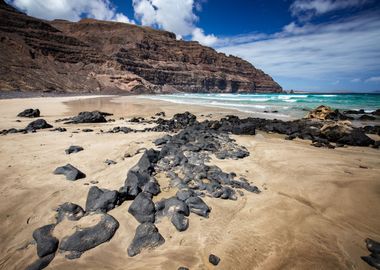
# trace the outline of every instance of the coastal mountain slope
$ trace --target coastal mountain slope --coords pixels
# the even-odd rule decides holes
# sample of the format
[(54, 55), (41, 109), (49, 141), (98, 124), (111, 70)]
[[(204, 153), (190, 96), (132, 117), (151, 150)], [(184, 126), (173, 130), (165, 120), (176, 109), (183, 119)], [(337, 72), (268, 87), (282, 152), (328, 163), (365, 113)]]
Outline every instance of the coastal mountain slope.
[(203, 46), (196, 42), (177, 40), (174, 33), (129, 24), (85, 19), (78, 22), (70, 22), (62, 20), (46, 21), (27, 16), (0, 0), (0, 90), (88, 92), (102, 92), (153, 93), (198, 92), (229, 93), (281, 92), (282, 89), (271, 77), (242, 59), (217, 52), (211, 48)]

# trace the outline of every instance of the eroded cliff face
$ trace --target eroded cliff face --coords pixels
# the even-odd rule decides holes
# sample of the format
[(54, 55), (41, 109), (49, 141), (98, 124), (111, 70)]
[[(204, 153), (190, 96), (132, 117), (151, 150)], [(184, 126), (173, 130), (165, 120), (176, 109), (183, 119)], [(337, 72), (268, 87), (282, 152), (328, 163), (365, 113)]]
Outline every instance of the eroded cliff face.
[(14, 90), (82, 92), (117, 92), (140, 93), (201, 92), (239, 93), (244, 92), (282, 92), (281, 88), (271, 77), (242, 59), (216, 52), (214, 49), (203, 46), (198, 43), (177, 40), (173, 33), (127, 24), (86, 19), (76, 23), (60, 20), (49, 22), (30, 17), (17, 11), (0, 0), (0, 90)]

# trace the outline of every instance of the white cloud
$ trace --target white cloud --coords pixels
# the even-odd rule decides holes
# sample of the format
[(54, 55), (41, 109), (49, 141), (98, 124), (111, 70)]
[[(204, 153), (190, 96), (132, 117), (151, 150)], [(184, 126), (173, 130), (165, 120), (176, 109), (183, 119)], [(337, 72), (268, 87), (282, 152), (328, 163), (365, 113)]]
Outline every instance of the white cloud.
[(209, 46), (215, 43), (218, 39), (213, 35), (205, 35), (203, 29), (195, 26), (198, 19), (193, 10), (200, 10), (200, 3), (193, 0), (133, 0), (133, 4), (135, 15), (141, 22), (144, 25), (156, 27), (173, 32), (180, 38), (183, 36), (192, 36), (192, 39)]
[[(296, 23), (284, 28), (282, 32), (267, 36), (260, 40), (255, 40), (258, 34), (239, 36), (236, 43), (232, 37), (227, 40), (221, 39), (218, 44), (218, 51), (238, 56), (249, 61), (275, 77), (308, 79), (328, 81), (332, 79), (346, 81), (359, 76), (364, 76), (369, 73), (380, 72), (380, 67), (378, 61), (380, 57), (380, 17), (374, 13), (368, 13), (361, 16), (352, 17), (343, 21), (314, 25), (297, 26)], [(240, 43), (241, 40), (248, 40), (244, 43)]]
[(213, 35), (205, 35), (203, 30), (199, 28), (195, 28), (192, 33), (192, 39), (197, 41), (204, 45), (209, 46), (211, 46), (217, 42), (217, 37)]
[(374, 76), (376, 77), (371, 77), (366, 80), (366, 82), (376, 82), (376, 83), (380, 82), (380, 76)]
[(109, 20), (123, 22), (134, 23), (128, 17), (121, 13), (116, 13), (115, 9), (111, 4), (109, 0), (9, 0), (8, 2), (19, 9), (24, 11), (31, 16), (49, 20), (58, 19), (64, 19), (72, 21), (77, 21), (83, 17), (93, 18), (101, 20)]
[(293, 2), (290, 8), (292, 15), (300, 19), (305, 20), (312, 18), (310, 17), (321, 15), (333, 11), (350, 8), (355, 7), (359, 7), (367, 3), (372, 2), (372, 0), (297, 0)]
[(363, 81), (359, 78), (355, 78), (351, 80), (351, 82), (356, 83)]

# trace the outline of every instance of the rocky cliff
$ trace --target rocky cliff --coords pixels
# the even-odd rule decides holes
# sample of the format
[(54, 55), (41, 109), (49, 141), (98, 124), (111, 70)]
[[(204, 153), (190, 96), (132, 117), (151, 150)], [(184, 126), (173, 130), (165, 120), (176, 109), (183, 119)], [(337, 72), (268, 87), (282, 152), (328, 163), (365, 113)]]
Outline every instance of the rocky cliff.
[(61, 20), (45, 21), (31, 17), (19, 12), (0, 0), (0, 90), (9, 90), (88, 92), (115, 92), (144, 93), (197, 92), (241, 93), (246, 92), (282, 92), (281, 88), (271, 77), (242, 59), (217, 52), (211, 48), (203, 46), (196, 42), (177, 40), (173, 33), (129, 24), (86, 19), (76, 23)]

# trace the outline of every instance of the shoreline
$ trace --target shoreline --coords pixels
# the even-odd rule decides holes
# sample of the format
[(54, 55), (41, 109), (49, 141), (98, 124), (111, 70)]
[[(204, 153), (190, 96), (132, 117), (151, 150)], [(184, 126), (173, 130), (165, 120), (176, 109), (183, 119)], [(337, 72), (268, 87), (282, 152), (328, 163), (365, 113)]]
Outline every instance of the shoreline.
[[(208, 256), (211, 252), (221, 257), (220, 269), (275, 269), (287, 267), (294, 269), (312, 269), (320, 267), (339, 269), (371, 269), (359, 258), (368, 254), (363, 240), (368, 237), (379, 239), (380, 224), (376, 214), (380, 211), (379, 190), (380, 155), (378, 150), (366, 147), (352, 147), (332, 149), (311, 147), (310, 141), (297, 139), (290, 141), (284, 140), (284, 135), (274, 134), (258, 131), (256, 135), (231, 135), (238, 145), (245, 146), (251, 155), (239, 160), (222, 160), (212, 156), (210, 162), (227, 172), (233, 172), (258, 186), (263, 191), (259, 194), (245, 193), (235, 201), (204, 197), (204, 201), (212, 208), (209, 218), (200, 218), (191, 214), (189, 228), (184, 232), (178, 233), (169, 220), (163, 219), (156, 225), (165, 239), (165, 244), (131, 258), (127, 254), (127, 249), (132, 240), (138, 222), (127, 212), (131, 202), (126, 202), (109, 212), (121, 225), (111, 240), (86, 252), (79, 259), (69, 260), (58, 252), (49, 267), (55, 269), (120, 269), (128, 265), (128, 269), (176, 269), (180, 266), (186, 266), (192, 269), (209, 269)], [(1, 198), (0, 215), (4, 220), (0, 227), (3, 243), (0, 247), (2, 267), (9, 269), (24, 268), (36, 259), (35, 245), (29, 244), (33, 232), (36, 228), (54, 222), (55, 208), (66, 201), (75, 203), (84, 207), (89, 187), (96, 185), (102, 188), (116, 190), (123, 184), (128, 170), (136, 164), (143, 153), (134, 154), (142, 147), (155, 148), (153, 141), (164, 136), (167, 132), (143, 132), (122, 134), (100, 133), (121, 126), (127, 126), (134, 129), (144, 129), (151, 124), (125, 122), (139, 115), (148, 119), (163, 110), (166, 114), (165, 119), (170, 119), (174, 114), (189, 111), (195, 114), (199, 120), (218, 120), (232, 111), (138, 99), (134, 97), (109, 97), (105, 99), (67, 98), (57, 98), (0, 100), (2, 120), (0, 129), (15, 126), (23, 127), (34, 119), (16, 117), (17, 113), (29, 107), (41, 109), (42, 118), (53, 125), (67, 128), (67, 132), (52, 132), (43, 130), (27, 134), (9, 134), (1, 137), (0, 157), (3, 163), (0, 169), (0, 190)], [(114, 122), (69, 125), (54, 121), (85, 110), (97, 110), (114, 113)], [(73, 164), (87, 174), (86, 178), (72, 182), (52, 173), (55, 168), (68, 163)], [(176, 190), (168, 187), (165, 175), (158, 175), (157, 179), (163, 190), (159, 198), (170, 197)], [(70, 145), (82, 145), (85, 150), (69, 156), (63, 152)], [(115, 160), (117, 164), (109, 166), (103, 163), (105, 159)], [(93, 132), (82, 132), (83, 129), (93, 129)], [(125, 158), (127, 152), (134, 155)]]

